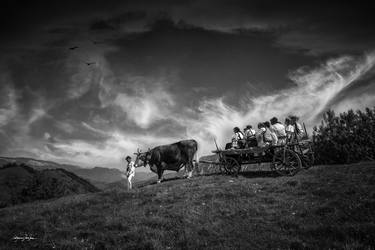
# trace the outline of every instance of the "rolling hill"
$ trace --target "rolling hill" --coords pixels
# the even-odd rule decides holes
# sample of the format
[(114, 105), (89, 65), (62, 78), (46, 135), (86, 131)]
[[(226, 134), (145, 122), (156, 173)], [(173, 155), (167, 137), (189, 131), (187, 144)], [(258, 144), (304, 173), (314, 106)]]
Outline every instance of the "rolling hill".
[[(61, 249), (224, 249), (372, 249), (375, 244), (375, 162), (359, 164), (343, 165), (319, 166), (303, 171), (292, 177), (282, 177), (263, 170), (244, 173), (237, 178), (221, 175), (198, 176), (188, 180), (172, 178), (160, 184), (148, 185), (129, 191), (110, 190), (97, 193), (69, 196), (54, 200), (37, 202), (0, 209), (0, 248), (5, 249), (33, 248), (38, 249), (54, 248)], [(16, 240), (14, 236), (29, 235), (33, 240)]]
[(77, 176), (74, 174), (63, 169), (53, 169), (37, 170), (22, 164), (20, 165), (13, 163), (0, 167), (0, 207), (3, 207), (20, 203), (28, 202), (37, 200), (54, 198), (73, 194), (77, 194), (100, 191), (98, 189), (86, 180)]
[(93, 167), (95, 168), (84, 168), (77, 166), (73, 165), (56, 163), (57, 162), (39, 160), (31, 158), (17, 157), (14, 158), (10, 157), (0, 157), (0, 167), (10, 163), (20, 164), (24, 164), (31, 167), (36, 170), (55, 169), (64, 169), (77, 175), (89, 181), (96, 186), (101, 189), (105, 188), (107, 184), (123, 180), (121, 171), (117, 169), (113, 168)]

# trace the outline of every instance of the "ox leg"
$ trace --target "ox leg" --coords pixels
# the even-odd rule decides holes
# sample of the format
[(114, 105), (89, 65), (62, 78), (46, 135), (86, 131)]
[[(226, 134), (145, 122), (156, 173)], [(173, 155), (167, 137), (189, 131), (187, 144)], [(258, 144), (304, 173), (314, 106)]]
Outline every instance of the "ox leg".
[(193, 173), (193, 169), (191, 169), (188, 173), (188, 177), (186, 178), (191, 178)]
[(192, 177), (193, 169), (193, 165), (191, 161), (190, 162), (186, 164), (186, 167), (188, 172), (187, 177), (188, 179)]
[[(192, 150), (194, 149), (190, 149), (187, 155), (188, 156), (187, 159), (188, 160), (186, 165), (187, 165), (189, 171), (188, 173), (188, 177), (186, 178), (191, 178), (194, 170), (196, 166), (195, 163), (199, 162), (198, 161), (198, 156), (196, 150), (198, 149)], [(195, 159), (193, 158), (196, 157)]]
[(192, 165), (188, 163), (184, 165), (184, 173), (183, 177), (187, 178), (191, 178), (192, 176), (193, 168), (192, 170)]
[(184, 164), (184, 168), (183, 166), (184, 170), (183, 178), (184, 177), (185, 179), (188, 175), (188, 168), (187, 164)]
[(164, 170), (163, 170), (161, 166), (159, 167), (158, 168), (157, 173), (158, 171), (157, 175), (158, 173), (158, 179), (157, 183), (161, 183)]

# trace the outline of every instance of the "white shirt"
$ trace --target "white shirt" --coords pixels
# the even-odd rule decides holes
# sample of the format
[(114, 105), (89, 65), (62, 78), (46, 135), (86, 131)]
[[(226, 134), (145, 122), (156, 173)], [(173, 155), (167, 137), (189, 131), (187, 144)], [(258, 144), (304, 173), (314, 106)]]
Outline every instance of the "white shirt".
[(280, 123), (276, 123), (271, 126), (271, 127), (274, 133), (275, 133), (278, 138), (283, 137), (287, 136), (286, 135), (286, 129), (284, 125)]
[(256, 132), (255, 130), (251, 128), (250, 130), (253, 135), (255, 136)]
[(263, 128), (261, 128), (256, 132), (256, 136), (258, 147), (262, 147), (266, 146), (266, 144), (263, 139), (263, 133), (264, 133), (266, 129), (262, 127)]
[(244, 138), (243, 134), (240, 132), (235, 133), (232, 137), (232, 141), (236, 141), (241, 140)]
[(254, 136), (255, 136), (256, 133), (254, 129), (250, 128), (252, 129), (248, 129), (244, 131), (245, 135), (246, 138), (250, 138)]
[(287, 125), (285, 129), (286, 131), (286, 132), (290, 133), (294, 133), (294, 126), (292, 125)]
[(272, 141), (272, 145), (277, 145), (278, 139), (278, 137), (275, 132), (271, 131)]
[(130, 176), (134, 176), (135, 174), (135, 165), (133, 161), (132, 160), (129, 164), (128, 162), (127, 169), (126, 173), (128, 177)]
[(244, 139), (244, 137), (242, 133), (240, 132), (236, 132), (232, 137), (232, 147), (236, 147), (234, 148), (238, 147), (238, 141)]

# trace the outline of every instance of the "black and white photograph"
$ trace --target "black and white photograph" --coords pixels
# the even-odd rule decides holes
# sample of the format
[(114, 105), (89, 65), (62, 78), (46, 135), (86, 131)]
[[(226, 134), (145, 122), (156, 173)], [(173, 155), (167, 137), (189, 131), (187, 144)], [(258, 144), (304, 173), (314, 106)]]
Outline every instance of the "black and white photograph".
[(266, 0), (77, 0), (46, 1), (37, 0), (3, 0), (0, 7), (0, 249), (153, 249), (157, 250), (196, 249), (375, 250), (375, 6), (371, 1), (305, 0), (276, 1)]

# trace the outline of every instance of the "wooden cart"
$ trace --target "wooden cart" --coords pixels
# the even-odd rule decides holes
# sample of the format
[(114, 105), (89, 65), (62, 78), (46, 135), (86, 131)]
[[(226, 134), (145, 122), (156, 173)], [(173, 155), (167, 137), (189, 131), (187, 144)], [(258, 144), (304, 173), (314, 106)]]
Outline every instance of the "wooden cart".
[(241, 166), (251, 164), (270, 163), (271, 170), (283, 175), (290, 176), (294, 175), (303, 168), (308, 168), (312, 166), (314, 161), (314, 155), (311, 141), (306, 140), (279, 146), (252, 147), (241, 149), (232, 149), (222, 150), (217, 147), (217, 150), (213, 151), (218, 157), (218, 162), (204, 162), (218, 166), (219, 171), (236, 176), (241, 170)]

